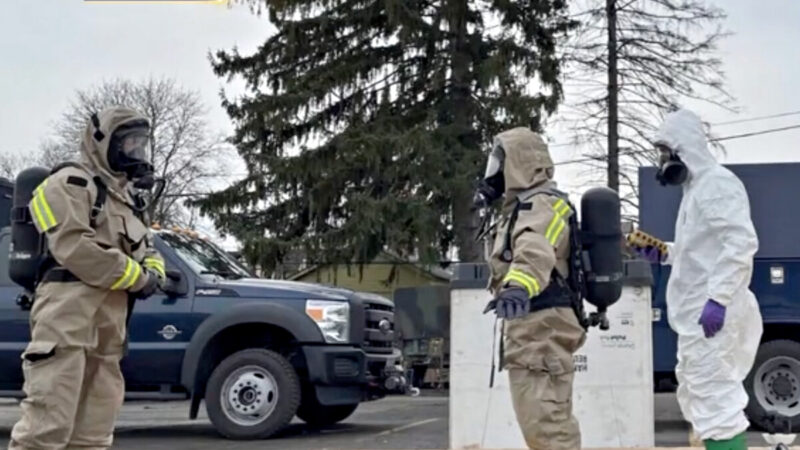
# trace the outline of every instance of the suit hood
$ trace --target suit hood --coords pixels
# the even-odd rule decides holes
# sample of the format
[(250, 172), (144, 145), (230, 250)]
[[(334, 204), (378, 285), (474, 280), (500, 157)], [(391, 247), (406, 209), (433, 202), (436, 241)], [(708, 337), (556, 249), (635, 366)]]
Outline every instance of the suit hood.
[(702, 121), (697, 115), (686, 109), (681, 109), (667, 115), (657, 133), (655, 143), (665, 145), (674, 151), (679, 156), (686, 166), (691, 176), (695, 176), (718, 165), (717, 161), (708, 148), (707, 138)]
[(524, 127), (518, 127), (498, 134), (495, 139), (495, 146), (500, 146), (504, 149), (505, 155), (503, 166), (506, 201), (514, 198), (517, 193), (543, 185), (552, 179), (554, 171), (553, 163), (550, 157), (547, 145), (543, 140), (540, 135)]
[(109, 144), (114, 131), (121, 126), (130, 122), (141, 121), (149, 122), (145, 116), (130, 108), (118, 107), (110, 107), (97, 114), (99, 127), (95, 125), (91, 119), (87, 125), (82, 138), (80, 149), (82, 162), (102, 177), (108, 185), (123, 188), (127, 185), (128, 181), (124, 173), (114, 171), (110, 166), (108, 155)]

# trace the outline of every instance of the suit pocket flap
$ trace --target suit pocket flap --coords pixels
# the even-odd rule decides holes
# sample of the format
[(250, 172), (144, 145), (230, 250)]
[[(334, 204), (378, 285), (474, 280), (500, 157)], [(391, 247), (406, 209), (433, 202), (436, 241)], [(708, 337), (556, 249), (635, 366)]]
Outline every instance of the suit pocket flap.
[(50, 358), (55, 354), (56, 343), (47, 341), (30, 342), (25, 351), (22, 355), (22, 359), (34, 363)]

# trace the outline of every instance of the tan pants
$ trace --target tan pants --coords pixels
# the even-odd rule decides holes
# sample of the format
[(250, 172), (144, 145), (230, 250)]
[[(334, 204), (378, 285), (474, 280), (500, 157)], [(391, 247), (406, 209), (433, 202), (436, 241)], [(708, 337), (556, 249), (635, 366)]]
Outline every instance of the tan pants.
[(573, 354), (585, 342), (585, 333), (571, 308), (551, 308), (532, 313), (523, 318), (507, 321), (505, 331), (505, 366), (509, 372), (511, 395), (518, 423), (529, 448), (539, 450), (575, 450), (581, 448), (579, 425), (572, 413), (572, 388), (574, 376)]
[(114, 423), (124, 398), (124, 382), (119, 365), (125, 336), (126, 294), (118, 292), (101, 291), (79, 283), (47, 283), (40, 286), (31, 316), (32, 340), (23, 355), (24, 389), (26, 396), (22, 403), (22, 417), (12, 430), (9, 449), (106, 449), (112, 445)]

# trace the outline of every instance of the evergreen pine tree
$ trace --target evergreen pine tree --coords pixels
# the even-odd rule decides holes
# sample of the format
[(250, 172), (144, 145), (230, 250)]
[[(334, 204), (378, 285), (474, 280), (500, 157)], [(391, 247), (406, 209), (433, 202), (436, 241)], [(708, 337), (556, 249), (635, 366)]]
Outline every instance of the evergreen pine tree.
[(290, 251), (302, 248), (313, 262), (339, 263), (368, 262), (383, 250), (428, 261), (438, 260), (455, 245), (462, 261), (482, 260), (482, 249), (473, 241), (478, 219), (471, 206), (474, 184), (480, 177), (493, 135), (512, 126), (540, 127), (541, 118), (554, 111), (562, 97), (555, 40), (572, 26), (564, 0), (273, 0), (266, 7), (277, 30), (254, 54), (242, 55), (236, 50), (216, 52), (211, 61), (218, 77), (243, 77), (248, 91), (242, 98), (222, 100), (236, 128), (233, 140), (249, 169), (247, 178), (199, 202), (203, 211), (213, 217), (219, 228), (243, 241), (246, 258), (269, 271)]

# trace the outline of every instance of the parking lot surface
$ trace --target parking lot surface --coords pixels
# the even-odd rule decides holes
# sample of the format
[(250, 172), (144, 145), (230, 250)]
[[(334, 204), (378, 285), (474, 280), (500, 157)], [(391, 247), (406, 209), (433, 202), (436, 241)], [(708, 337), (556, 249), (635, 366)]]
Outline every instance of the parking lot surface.
[[(144, 449), (165, 450), (188, 449), (384, 449), (445, 449), (448, 445), (448, 400), (446, 396), (434, 393), (427, 393), (420, 397), (390, 397), (379, 401), (362, 404), (353, 416), (342, 423), (322, 430), (312, 429), (297, 419), (287, 429), (273, 439), (261, 441), (232, 441), (221, 438), (208, 420), (202, 407), (200, 419), (194, 421), (188, 420), (189, 402), (130, 402), (125, 405), (118, 421), (114, 449)], [(660, 447), (685, 447), (688, 443), (688, 426), (682, 419), (674, 394), (656, 394), (656, 445)], [(0, 403), (0, 448), (6, 448), (11, 427), (20, 415), (16, 401), (3, 399)], [(750, 446), (766, 446), (759, 432), (750, 432), (748, 436)]]

